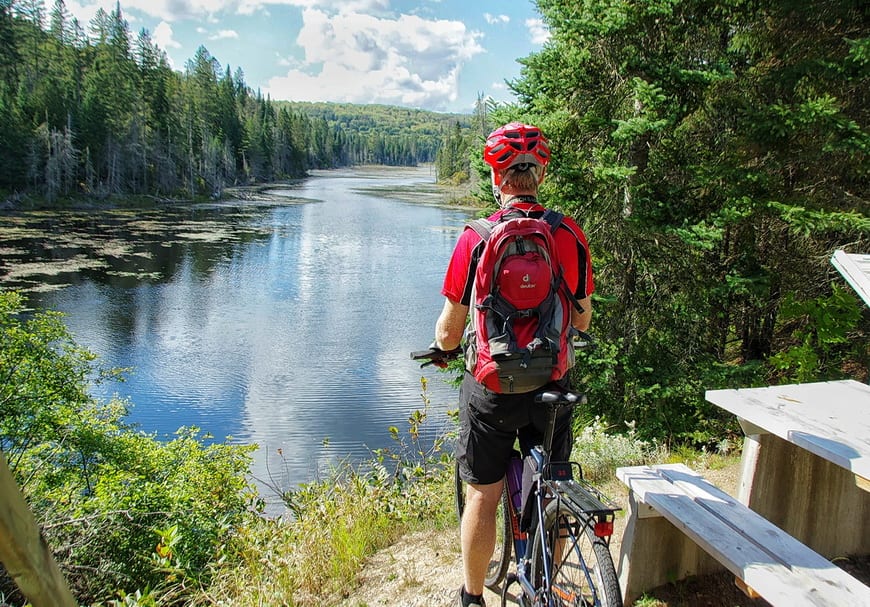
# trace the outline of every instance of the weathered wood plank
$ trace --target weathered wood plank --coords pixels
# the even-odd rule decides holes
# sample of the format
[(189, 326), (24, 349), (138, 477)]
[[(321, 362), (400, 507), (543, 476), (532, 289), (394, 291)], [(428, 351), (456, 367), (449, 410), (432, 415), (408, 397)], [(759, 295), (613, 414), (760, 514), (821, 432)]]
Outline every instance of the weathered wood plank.
[[(630, 488), (634, 499), (650, 506), (670, 522), (671, 528), (685, 535), (774, 605), (853, 605), (870, 606), (870, 589), (859, 581), (747, 508), (682, 464), (664, 466), (619, 468), (616, 475)], [(620, 576), (627, 599), (648, 588), (638, 588), (630, 569), (633, 563), (647, 569), (640, 573), (646, 583), (672, 575), (675, 571), (650, 572), (649, 567), (674, 564), (657, 563), (658, 546), (669, 541), (666, 530), (659, 525), (656, 541), (652, 541), (641, 529), (646, 524), (633, 514), (629, 524), (632, 536), (624, 539), (620, 567)], [(687, 575), (698, 573), (684, 567), (680, 574)]]
[(746, 389), (708, 390), (705, 398), (756, 427), (777, 436), (836, 464), (864, 478), (870, 478), (870, 386), (853, 380), (844, 380)]
[(37, 524), (7, 465), (5, 455), (0, 451), (0, 559), (8, 573), (34, 607), (76, 607), (77, 603), (70, 592), (39, 529)]
[(870, 306), (870, 255), (862, 254), (849, 254), (842, 250), (836, 250), (831, 259), (832, 264), (855, 290), (868, 306)]
[(817, 552), (830, 559), (870, 553), (870, 490), (857, 482), (860, 478), (850, 471), (810, 452), (773, 434), (747, 436), (744, 443), (743, 462), (739, 500), (750, 508)]

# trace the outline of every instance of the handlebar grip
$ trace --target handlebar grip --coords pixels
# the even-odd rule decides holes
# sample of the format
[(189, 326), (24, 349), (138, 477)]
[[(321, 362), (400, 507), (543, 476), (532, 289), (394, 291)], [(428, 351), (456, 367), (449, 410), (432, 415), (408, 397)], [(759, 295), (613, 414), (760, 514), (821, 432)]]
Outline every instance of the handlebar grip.
[(572, 340), (572, 345), (575, 350), (586, 350), (593, 349), (597, 346), (594, 337), (586, 332), (577, 330)]
[(459, 347), (448, 351), (430, 347), (428, 350), (414, 351), (410, 353), (410, 358), (414, 360), (428, 359), (435, 360), (451, 360), (458, 357), (463, 353), (461, 347)]
[(420, 368), (435, 364), (440, 367), (445, 367), (447, 362), (456, 359), (462, 355), (462, 348), (458, 347), (452, 350), (445, 351), (431, 346), (428, 350), (416, 351), (410, 353), (411, 360), (424, 360)]

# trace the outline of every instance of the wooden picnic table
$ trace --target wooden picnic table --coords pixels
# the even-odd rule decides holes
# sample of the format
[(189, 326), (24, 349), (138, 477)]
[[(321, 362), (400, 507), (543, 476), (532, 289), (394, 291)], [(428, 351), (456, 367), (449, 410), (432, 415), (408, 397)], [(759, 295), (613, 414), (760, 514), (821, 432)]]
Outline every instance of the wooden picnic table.
[(738, 416), (745, 438), (738, 499), (753, 510), (827, 558), (870, 554), (870, 386), (853, 380), (845, 380), (756, 388), (716, 390), (707, 391), (705, 399)]
[(831, 259), (831, 262), (869, 307), (870, 305), (870, 255), (866, 254), (849, 254), (842, 250), (836, 250)]

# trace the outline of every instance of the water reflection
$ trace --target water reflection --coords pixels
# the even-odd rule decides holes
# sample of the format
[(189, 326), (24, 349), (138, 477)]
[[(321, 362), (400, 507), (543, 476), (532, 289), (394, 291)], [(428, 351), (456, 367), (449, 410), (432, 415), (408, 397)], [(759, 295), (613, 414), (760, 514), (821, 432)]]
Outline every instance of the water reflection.
[(467, 215), (460, 211), (392, 199), (361, 188), (431, 182), (426, 170), (403, 170), (380, 173), (346, 171), (321, 174), (282, 193), (310, 204), (235, 205), (197, 209), (182, 217), (174, 213), (107, 218), (109, 229), (92, 216), (73, 225), (78, 240), (68, 253), (95, 255), (95, 241), (106, 250), (115, 240), (128, 245), (101, 270), (92, 268), (56, 278), (69, 284), (61, 290), (32, 294), (37, 305), (67, 312), (67, 323), (79, 342), (95, 351), (108, 366), (132, 367), (134, 371), (126, 383), (109, 387), (134, 404), (130, 419), (146, 430), (170, 436), (181, 425), (196, 425), (217, 437), (260, 444), (252, 474), (284, 487), (313, 477), (338, 458), (365, 458), (371, 449), (392, 445), (387, 427), (407, 428), (407, 416), (422, 405), (419, 380), (422, 373), (431, 378), (432, 422), (426, 434), (428, 440), (446, 425), (445, 409), (455, 406), (455, 393), (438, 373), (420, 371), (407, 355), (431, 342), (434, 320), (441, 305), (440, 280), (455, 239)]

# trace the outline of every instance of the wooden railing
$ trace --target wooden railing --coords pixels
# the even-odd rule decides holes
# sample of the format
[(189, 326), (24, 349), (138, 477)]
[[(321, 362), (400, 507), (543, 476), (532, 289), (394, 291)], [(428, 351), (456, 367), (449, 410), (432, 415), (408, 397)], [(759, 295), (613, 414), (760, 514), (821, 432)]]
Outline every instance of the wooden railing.
[(77, 607), (77, 603), (73, 597), (40, 531), (35, 519), (17, 485), (7, 465), (5, 454), (0, 451), (0, 560), (10, 576), (16, 583), (21, 591), (34, 607)]

